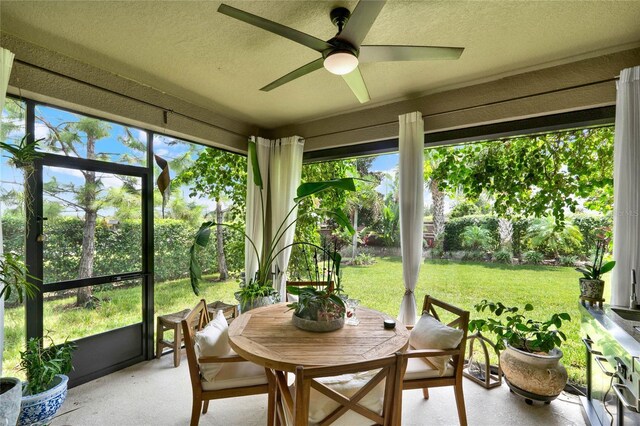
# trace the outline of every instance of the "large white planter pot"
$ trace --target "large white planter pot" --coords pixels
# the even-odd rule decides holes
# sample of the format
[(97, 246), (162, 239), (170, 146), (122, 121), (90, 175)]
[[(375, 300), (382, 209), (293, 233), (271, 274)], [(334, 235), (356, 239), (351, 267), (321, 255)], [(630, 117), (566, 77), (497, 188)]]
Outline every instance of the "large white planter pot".
[(256, 308), (271, 305), (276, 303), (276, 299), (272, 296), (260, 297), (255, 299), (250, 303), (242, 303), (241, 299), (238, 292), (234, 294), (236, 299), (240, 304), (239, 309), (240, 307), (240, 314)]
[(5, 377), (0, 379), (0, 425), (15, 425), (20, 411), (22, 391), (21, 381), (16, 378)]
[(54, 381), (53, 387), (46, 391), (33, 395), (26, 395), (22, 397), (20, 416), (18, 420), (18, 426), (38, 425), (44, 425), (49, 424), (52, 418), (54, 417), (66, 398), (67, 392), (68, 377), (65, 375), (57, 375)]
[(559, 362), (563, 355), (561, 349), (555, 348), (548, 354), (536, 354), (525, 352), (507, 345), (506, 349), (500, 355), (501, 367), (507, 381), (513, 391), (529, 400), (536, 400), (548, 402), (556, 398), (563, 390), (567, 382), (568, 377), (565, 367)]

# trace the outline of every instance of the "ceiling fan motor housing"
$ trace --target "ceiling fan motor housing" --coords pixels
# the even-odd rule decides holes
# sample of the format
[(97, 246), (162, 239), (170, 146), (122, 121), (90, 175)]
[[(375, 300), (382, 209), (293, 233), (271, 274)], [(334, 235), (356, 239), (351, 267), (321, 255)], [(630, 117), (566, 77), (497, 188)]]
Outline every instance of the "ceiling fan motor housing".
[(331, 10), (330, 15), (331, 21), (334, 25), (338, 27), (338, 34), (340, 34), (351, 16), (351, 12), (346, 8), (342, 7), (338, 7)]

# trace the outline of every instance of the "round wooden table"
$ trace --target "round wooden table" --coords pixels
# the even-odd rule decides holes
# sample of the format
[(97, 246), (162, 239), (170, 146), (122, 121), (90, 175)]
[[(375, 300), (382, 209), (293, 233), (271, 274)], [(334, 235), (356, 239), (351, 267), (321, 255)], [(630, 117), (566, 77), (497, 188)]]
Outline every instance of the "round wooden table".
[(383, 329), (383, 319), (392, 319), (387, 315), (371, 309), (358, 307), (356, 313), (360, 323), (356, 326), (346, 325), (339, 330), (323, 333), (310, 332), (299, 329), (292, 324), (291, 317), (293, 313), (284, 302), (251, 310), (241, 315), (233, 321), (229, 327), (229, 338), (231, 347), (242, 357), (264, 367), (280, 371), (295, 372), (296, 366), (325, 366), (364, 361), (385, 356), (404, 350), (408, 346), (409, 332), (403, 324), (396, 321), (395, 329)]

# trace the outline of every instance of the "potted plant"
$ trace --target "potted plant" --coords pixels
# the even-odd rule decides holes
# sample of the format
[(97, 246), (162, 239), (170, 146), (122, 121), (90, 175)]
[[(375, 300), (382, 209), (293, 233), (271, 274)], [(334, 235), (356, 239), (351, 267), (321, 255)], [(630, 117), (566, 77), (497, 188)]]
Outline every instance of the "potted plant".
[[(28, 275), (24, 264), (18, 256), (11, 252), (7, 252), (0, 256), (0, 297), (7, 301), (13, 293), (20, 304), (25, 296), (31, 297), (35, 294), (36, 286), (27, 280)], [(5, 420), (9, 424), (15, 424), (19, 413), (22, 390), (19, 379), (10, 377), (1, 377), (0, 383), (0, 420)], [(4, 350), (3, 346), (0, 350)]]
[(587, 264), (583, 267), (575, 269), (584, 275), (579, 279), (581, 296), (582, 298), (602, 300), (604, 288), (604, 282), (601, 278), (604, 274), (612, 270), (616, 263), (615, 261), (603, 262), (605, 252), (608, 246), (608, 240), (604, 238), (599, 238), (596, 242), (596, 249), (594, 259), (592, 264)]
[[(271, 232), (265, 224), (264, 210), (264, 197), (261, 195), (264, 236), (263, 240), (267, 243), (263, 250), (259, 250), (253, 240), (245, 233), (243, 229), (235, 225), (210, 221), (203, 223), (195, 235), (194, 242), (190, 248), (190, 280), (194, 294), (199, 295), (199, 282), (202, 277), (202, 269), (199, 263), (198, 251), (208, 245), (212, 228), (221, 225), (235, 230), (242, 233), (251, 246), (252, 250), (258, 261), (258, 269), (253, 277), (240, 283), (240, 290), (237, 294), (238, 301), (247, 308), (255, 307), (257, 300), (262, 305), (264, 297), (276, 300), (278, 294), (273, 287), (273, 280), (285, 271), (274, 271), (273, 265), (278, 255), (290, 247), (297, 245), (311, 246), (322, 251), (326, 251), (322, 247), (308, 242), (293, 242), (278, 250), (278, 245), (290, 228), (294, 226), (298, 219), (306, 214), (317, 214), (319, 209), (299, 215), (289, 223), (290, 217), (297, 211), (300, 204), (304, 199), (331, 189), (339, 191), (355, 191), (355, 180), (351, 178), (342, 178), (325, 181), (303, 183), (297, 189), (294, 204), (278, 227), (275, 233), (269, 238)], [(248, 154), (251, 160), (253, 171), (253, 183), (263, 192), (263, 185), (258, 162), (255, 142), (250, 141), (248, 147)], [(351, 234), (355, 232), (347, 216), (340, 209), (335, 210), (322, 210), (321, 212), (332, 217), (340, 225), (348, 229)]]
[(293, 310), (292, 322), (297, 327), (309, 331), (322, 332), (331, 331), (344, 327), (344, 322), (346, 309), (344, 301), (328, 284), (326, 287), (319, 289), (313, 286), (303, 287), (288, 287), (287, 292), (298, 297), (297, 301), (286, 305)]
[(240, 312), (245, 312), (251, 309), (272, 304), (279, 299), (279, 295), (272, 285), (270, 280), (265, 286), (255, 280), (245, 283), (243, 279), (240, 286), (240, 290), (233, 294), (240, 305)]
[[(37, 338), (32, 338), (27, 342), (25, 351), (21, 353), (21, 370), (26, 372), (27, 381), (23, 383), (23, 392), (20, 415), (18, 421), (18, 426), (48, 424), (62, 405), (66, 397), (67, 392), (68, 374), (72, 368), (72, 354), (76, 347), (74, 343), (66, 341), (59, 345), (55, 345), (52, 338), (47, 334), (43, 339)], [(44, 340), (51, 344), (46, 348), (42, 347)]]
[[(529, 318), (516, 307), (508, 307), (501, 303), (483, 300), (474, 306), (477, 312), (490, 311), (496, 318), (476, 319), (469, 322), (469, 330), (481, 332), (486, 331), (493, 333), (497, 338), (496, 347), (501, 350), (500, 358), (501, 368), (508, 384), (512, 391), (524, 397), (528, 404), (535, 400), (549, 402), (557, 397), (565, 387), (567, 380), (567, 371), (560, 362), (563, 354), (559, 348), (567, 336), (560, 330), (564, 321), (571, 321), (569, 313), (554, 313), (547, 321), (540, 321)], [(533, 310), (532, 304), (525, 304), (523, 311), (528, 312)]]

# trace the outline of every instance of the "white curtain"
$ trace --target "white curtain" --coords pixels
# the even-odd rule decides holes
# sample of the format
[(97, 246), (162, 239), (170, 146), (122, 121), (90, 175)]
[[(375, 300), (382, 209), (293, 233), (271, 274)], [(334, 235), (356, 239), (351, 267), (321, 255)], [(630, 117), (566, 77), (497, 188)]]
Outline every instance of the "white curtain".
[[(640, 277), (640, 138), (640, 65), (632, 68), (622, 70), (618, 84), (616, 108), (614, 154), (614, 235), (613, 239), (614, 247), (613, 252), (616, 265), (612, 272), (611, 303), (615, 305), (628, 305), (631, 293), (631, 270), (636, 269), (636, 274)], [(637, 287), (636, 292), (640, 291)]]
[(423, 173), (424, 165), (424, 124), (420, 111), (399, 116), (399, 179), (400, 227), (402, 261), (405, 292), (401, 305), (398, 320), (410, 326), (416, 323), (416, 301), (414, 292), (417, 282), (422, 260), (424, 197), (424, 177)]
[[(0, 48), (0, 115), (3, 110), (6, 98), (6, 92), (13, 61), (15, 55), (7, 49)], [(4, 298), (0, 298), (0, 376), (3, 376), (2, 371), (2, 365), (4, 346)], [(0, 204), (0, 256), (3, 256), (3, 248), (2, 219), (2, 210)], [(2, 167), (0, 167), (0, 182), (2, 179)]]
[[(301, 177), (304, 140), (296, 136), (277, 140), (272, 143), (270, 159), (270, 201), (271, 223), (271, 238), (276, 238), (282, 231), (297, 218), (297, 209), (289, 216), (283, 228), (278, 232), (280, 227), (286, 216), (293, 207), (297, 188), (300, 184)], [(278, 273), (275, 277), (274, 287), (280, 294), (280, 300), (286, 301), (286, 271), (289, 263), (291, 248), (287, 248), (278, 255), (273, 266)], [(292, 225), (276, 245), (276, 253), (293, 242), (295, 231), (295, 225)]]
[[(246, 233), (253, 241), (258, 251), (261, 253), (264, 241), (263, 239), (267, 205), (267, 196), (269, 185), (269, 159), (271, 142), (266, 139), (258, 137), (251, 137), (256, 144), (256, 149), (263, 185), (262, 195), (260, 189), (253, 182), (253, 171), (250, 157), (247, 161), (247, 180), (246, 203)], [(259, 267), (257, 258), (253, 247), (249, 241), (245, 239), (245, 282), (249, 282), (254, 276)]]

